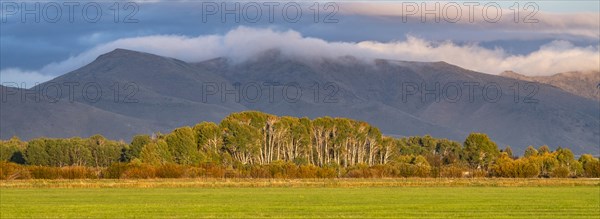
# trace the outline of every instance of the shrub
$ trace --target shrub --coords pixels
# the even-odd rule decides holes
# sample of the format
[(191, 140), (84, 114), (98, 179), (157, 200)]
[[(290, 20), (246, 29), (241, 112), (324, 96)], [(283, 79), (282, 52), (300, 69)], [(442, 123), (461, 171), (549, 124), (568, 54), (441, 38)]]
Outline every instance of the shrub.
[(568, 167), (560, 166), (555, 168), (554, 168), (551, 173), (551, 176), (557, 178), (565, 178), (569, 177), (570, 173), (570, 171)]
[(199, 178), (204, 176), (206, 172), (203, 168), (199, 167), (193, 167), (193, 166), (185, 169), (185, 173), (184, 173), (183, 177), (188, 178)]
[(235, 174), (231, 171), (227, 172), (227, 171), (224, 167), (217, 165), (212, 165), (212, 164), (204, 167), (204, 177), (221, 178), (225, 178), (226, 176), (226, 173), (230, 173), (227, 176), (228, 177), (235, 177)]
[(395, 177), (399, 176), (399, 170), (392, 165), (389, 164), (381, 166), (383, 167), (381, 171), (382, 171), (382, 177)]
[(39, 166), (30, 166), (29, 169), (31, 176), (35, 179), (57, 179), (62, 178), (62, 175), (60, 169), (55, 167)]
[(297, 178), (299, 173), (298, 168), (298, 166), (293, 163), (289, 162), (285, 162), (279, 161), (273, 163), (269, 165), (269, 169), (273, 178)]
[(452, 178), (459, 178), (463, 177), (463, 173), (466, 172), (468, 172), (468, 168), (460, 166), (454, 165), (448, 165), (450, 166), (445, 166), (441, 168), (440, 175), (441, 177)]
[(355, 166), (348, 168), (346, 173), (344, 176), (344, 177), (353, 178), (366, 178), (368, 174), (368, 166), (364, 165), (355, 165)]
[(584, 172), (584, 176), (589, 177), (597, 178), (600, 177), (600, 161), (597, 160), (599, 159), (597, 159), (585, 163), (583, 166)]
[(231, 168), (225, 168), (227, 169), (223, 169), (223, 178), (239, 178), (243, 177), (239, 170)]
[(156, 170), (156, 176), (160, 178), (179, 178), (183, 177), (186, 172), (186, 168), (185, 166), (169, 163), (159, 166)]
[(95, 179), (99, 178), (97, 173), (94, 169), (82, 166), (69, 166), (67, 167), (62, 167), (57, 169), (59, 169), (60, 177), (63, 179)]
[(253, 178), (271, 178), (272, 176), (267, 166), (256, 165), (258, 166), (254, 166), (250, 167), (250, 177)]
[(116, 162), (117, 163), (112, 163), (108, 168), (104, 169), (101, 173), (101, 178), (114, 179), (119, 179), (127, 169), (127, 164)]
[(317, 175), (318, 167), (308, 164), (310, 165), (301, 165), (298, 170), (298, 177), (301, 178), (317, 178)]
[(357, 165), (348, 169), (348, 170), (344, 176), (344, 177), (353, 178), (379, 178), (383, 177), (384, 174), (389, 174), (393, 173), (393, 170), (388, 169), (387, 170), (385, 165), (380, 165), (369, 167), (366, 165)]
[(156, 178), (157, 176), (156, 171), (157, 173), (156, 167), (150, 165), (144, 164), (130, 164), (126, 166), (124, 170), (118, 178), (135, 179), (143, 179)]
[(12, 163), (1, 161), (0, 162), (0, 180), (4, 180), (25, 179), (30, 179), (31, 175), (29, 171), (24, 167), (20, 165)]
[(429, 166), (415, 165), (412, 167), (416, 170), (414, 170), (414, 175), (412, 176), (419, 177), (428, 177), (430, 175), (431, 167)]
[(395, 165), (398, 171), (398, 177), (428, 177), (430, 174), (430, 166), (424, 165), (418, 165), (406, 163), (401, 163)]
[(337, 177), (338, 174), (337, 173), (336, 168), (330, 167), (322, 167), (317, 170), (317, 174), (316, 174), (318, 178), (333, 178)]
[(515, 177), (526, 178), (531, 178), (538, 177), (540, 173), (540, 168), (534, 163), (527, 160), (518, 159), (515, 163), (516, 172)]
[(488, 176), (488, 172), (482, 169), (477, 169), (470, 172), (472, 173), (472, 177), (477, 178), (483, 178)]
[(384, 177), (385, 169), (386, 169), (385, 165), (374, 165), (376, 166), (372, 166), (369, 170), (369, 176), (372, 178), (380, 178)]
[(524, 158), (516, 160), (512, 160), (511, 158), (502, 158), (497, 160), (497, 164), (491, 168), (492, 175), (500, 177), (521, 178), (527, 178), (538, 177), (540, 173), (540, 168), (537, 163), (532, 160), (528, 158)]

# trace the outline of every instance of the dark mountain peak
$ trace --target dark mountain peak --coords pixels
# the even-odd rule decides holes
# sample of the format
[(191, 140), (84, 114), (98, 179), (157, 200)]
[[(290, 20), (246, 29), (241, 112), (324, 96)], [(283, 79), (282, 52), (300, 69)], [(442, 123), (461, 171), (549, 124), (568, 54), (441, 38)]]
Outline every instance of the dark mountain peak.
[(225, 57), (218, 57), (216, 58), (215, 58), (199, 62), (195, 63), (193, 63), (195, 66), (208, 68), (209, 69), (222, 69), (228, 67), (231, 61), (229, 58)]
[[(117, 49), (101, 55), (92, 62), (83, 67), (56, 78), (49, 82), (78, 81), (90, 81), (107, 84), (112, 84), (116, 82), (134, 82), (140, 86), (147, 86), (155, 88), (160, 87), (164, 90), (172, 89), (160, 84), (168, 81), (179, 84), (186, 82), (195, 81), (199, 76), (198, 69), (191, 65), (183, 61), (176, 59), (137, 51), (122, 49)], [(206, 78), (212, 78), (207, 75)]]
[(432, 62), (432, 65), (442, 67), (449, 67), (447, 66), (457, 67), (457, 66), (444, 61), (438, 61), (436, 62)]
[(443, 61), (435, 62), (410, 61), (399, 60), (387, 59), (376, 59), (375, 62), (376, 65), (393, 65), (405, 67), (412, 68), (419, 70), (421, 70), (424, 68), (447, 69), (456, 70), (467, 70), (460, 67)]
[(515, 78), (516, 77), (523, 77), (524, 75), (518, 73), (510, 70), (507, 70), (500, 73), (500, 76)]
[(120, 48), (117, 48), (112, 51), (108, 53), (117, 53), (115, 54), (122, 53), (141, 53), (133, 50), (124, 49)]
[(311, 65), (313, 64), (317, 64), (321, 62), (332, 62), (351, 63), (356, 63), (359, 59), (353, 56), (349, 55), (340, 56), (336, 57), (316, 56), (307, 56), (296, 54), (290, 53), (286, 53), (280, 49), (276, 48), (272, 48), (274, 49), (269, 49), (259, 52), (252, 57), (243, 62), (247, 64), (250, 63), (288, 63), (307, 64)]
[(149, 53), (123, 49), (117, 49), (99, 56), (97, 59), (80, 69), (85, 71), (97, 73), (105, 73), (110, 72), (115, 69), (119, 69), (121, 71), (128, 71), (144, 69), (144, 72), (151, 71), (158, 71), (169, 72), (175, 69), (181, 69), (183, 68), (188, 70), (192, 68), (190, 64), (181, 60)]
[(280, 49), (272, 48), (274, 49), (268, 49), (258, 53), (251, 58), (245, 61), (248, 62), (269, 62), (286, 60), (287, 58), (285, 57)]
[(139, 58), (167, 58), (149, 53), (141, 52), (137, 51), (118, 48), (110, 52), (98, 56), (95, 61), (121, 59), (128, 58), (126, 59)]
[(283, 67), (292, 69), (295, 68), (303, 68), (309, 65), (313, 65), (318, 62), (313, 59), (300, 56), (295, 56), (292, 54), (287, 54), (283, 52), (279, 49), (269, 49), (258, 53), (251, 57), (241, 62), (237, 63), (233, 63), (235, 68), (239, 70), (242, 69), (260, 69), (267, 70), (263, 68), (275, 69)]

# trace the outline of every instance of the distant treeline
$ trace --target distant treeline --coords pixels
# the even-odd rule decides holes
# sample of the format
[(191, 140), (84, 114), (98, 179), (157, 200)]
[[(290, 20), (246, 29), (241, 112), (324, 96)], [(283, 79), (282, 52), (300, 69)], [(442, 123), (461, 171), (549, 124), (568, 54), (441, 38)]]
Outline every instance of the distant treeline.
[(451, 140), (433, 138), (427, 135), (422, 137), (395, 138), (383, 136), (379, 129), (367, 123), (344, 118), (325, 117), (314, 119), (276, 116), (259, 112), (250, 111), (231, 114), (219, 124), (203, 122), (191, 127), (178, 128), (167, 134), (135, 135), (131, 143), (109, 140), (98, 134), (89, 138), (76, 138), (60, 139), (40, 138), (25, 142), (15, 137), (6, 141), (0, 141), (0, 179), (52, 178), (151, 178), (214, 177), (291, 178), (379, 177), (600, 177), (600, 160), (586, 153), (577, 160), (569, 149), (560, 147), (552, 152), (547, 145), (535, 149), (532, 145), (527, 148), (523, 157), (516, 157), (509, 146), (501, 150), (486, 134), (471, 133), (462, 144)]

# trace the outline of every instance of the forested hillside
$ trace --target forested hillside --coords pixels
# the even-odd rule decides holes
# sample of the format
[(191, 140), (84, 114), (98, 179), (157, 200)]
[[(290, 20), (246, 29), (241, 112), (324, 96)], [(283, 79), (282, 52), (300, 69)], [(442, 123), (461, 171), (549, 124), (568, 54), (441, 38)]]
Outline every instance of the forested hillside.
[(537, 149), (530, 145), (522, 157), (513, 154), (509, 145), (502, 149), (486, 135), (481, 133), (471, 133), (463, 143), (428, 136), (401, 138), (383, 136), (378, 128), (365, 122), (342, 118), (321, 117), (311, 120), (307, 118), (282, 117), (255, 111), (230, 114), (219, 123), (203, 122), (191, 127), (178, 128), (167, 134), (142, 135), (134, 136), (131, 143), (110, 140), (98, 135), (87, 138), (75, 138), (61, 139), (39, 138), (24, 142), (15, 137), (9, 140), (0, 142), (0, 158), (2, 162), (0, 175), (1, 179), (37, 178), (131, 178), (178, 177), (251, 177), (272, 178), (371, 177), (600, 177), (599, 159), (587, 154), (576, 159), (570, 149), (558, 147), (554, 151), (544, 145)]

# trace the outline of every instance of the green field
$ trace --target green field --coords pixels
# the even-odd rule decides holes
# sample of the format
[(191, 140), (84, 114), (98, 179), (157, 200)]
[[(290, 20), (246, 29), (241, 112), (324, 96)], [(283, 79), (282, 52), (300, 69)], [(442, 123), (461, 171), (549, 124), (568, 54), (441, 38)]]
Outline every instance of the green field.
[(466, 218), (600, 218), (600, 187), (596, 185), (558, 186), (423, 186), (411, 184), (413, 186), (365, 186), (356, 181), (347, 184), (364, 186), (307, 186), (301, 182), (289, 183), (282, 186), (248, 186), (234, 187), (218, 184), (214, 187), (204, 186), (187, 186), (178, 182), (164, 186), (142, 188), (148, 185), (166, 181), (148, 182), (127, 188), (117, 186), (120, 182), (107, 182), (99, 183), (110, 188), (102, 188), (88, 185), (99, 185), (88, 182), (58, 182), (58, 188), (43, 188), (40, 183), (29, 183), (30, 188), (19, 188), (18, 184), (5, 184), (1, 187), (1, 218), (150, 218), (248, 217), (327, 218), (349, 217), (356, 218)]

